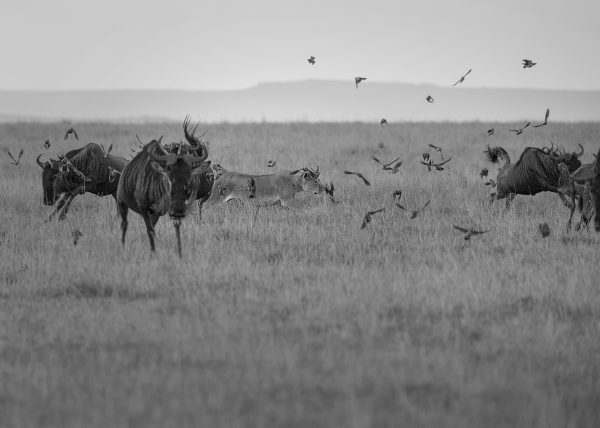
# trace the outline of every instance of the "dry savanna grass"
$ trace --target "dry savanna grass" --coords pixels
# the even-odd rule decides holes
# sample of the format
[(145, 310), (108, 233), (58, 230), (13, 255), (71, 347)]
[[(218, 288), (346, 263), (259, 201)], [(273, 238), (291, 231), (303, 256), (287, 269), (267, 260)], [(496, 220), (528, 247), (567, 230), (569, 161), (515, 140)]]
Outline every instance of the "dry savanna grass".
[[(1, 160), (0, 249), (0, 423), (1, 427), (54, 426), (357, 427), (411, 426), (416, 427), (592, 427), (600, 425), (600, 299), (599, 236), (594, 231), (566, 232), (567, 210), (552, 193), (518, 198), (506, 213), (503, 203), (488, 204), (490, 190), (478, 175), (483, 166), (492, 169), (482, 152), (487, 143), (504, 146), (515, 162), (524, 147), (556, 143), (575, 151), (579, 142), (585, 147), (584, 162), (590, 162), (600, 143), (600, 123), (556, 123), (515, 136), (507, 131), (517, 123), (402, 123), (382, 127), (377, 123), (204, 125), (210, 144), (210, 158), (231, 170), (268, 174), (267, 159), (277, 160), (276, 168), (321, 167), (323, 182), (334, 182), (339, 205), (312, 195), (304, 199), (313, 206), (303, 213), (276, 207), (261, 209), (239, 203), (205, 208), (201, 218), (189, 218), (182, 224), (184, 258), (178, 258), (173, 227), (166, 217), (157, 226), (157, 253), (152, 256), (141, 217), (131, 212), (126, 248), (120, 246), (120, 226), (113, 198), (77, 197), (65, 222), (44, 222), (52, 209), (41, 204), (41, 173), (34, 160), (37, 154), (55, 155), (91, 141), (115, 146), (115, 154), (128, 155), (138, 133), (144, 142), (165, 133), (165, 142), (182, 139), (181, 124), (74, 124), (81, 141), (61, 140), (69, 124), (19, 123), (0, 125), (0, 149), (26, 150), (20, 166), (14, 167), (7, 156)], [(419, 161), (430, 144), (441, 146), (452, 160), (442, 172), (429, 172)], [(415, 219), (396, 207), (391, 192), (402, 189), (402, 204), (412, 209), (431, 199), (431, 205)], [(401, 155), (404, 162), (398, 174), (385, 173), (369, 158), (372, 154), (385, 161)], [(452, 224), (489, 230), (467, 242)], [(374, 185), (366, 188), (357, 177), (342, 175), (345, 169), (363, 172)], [(359, 229), (364, 213), (385, 207), (363, 231)], [(548, 222), (553, 233), (543, 240), (537, 229), (539, 223)], [(84, 233), (75, 247), (70, 232), (76, 228)], [(42, 147), (46, 137), (53, 143), (48, 152)], [(497, 133), (488, 138), (486, 130), (493, 126)]]

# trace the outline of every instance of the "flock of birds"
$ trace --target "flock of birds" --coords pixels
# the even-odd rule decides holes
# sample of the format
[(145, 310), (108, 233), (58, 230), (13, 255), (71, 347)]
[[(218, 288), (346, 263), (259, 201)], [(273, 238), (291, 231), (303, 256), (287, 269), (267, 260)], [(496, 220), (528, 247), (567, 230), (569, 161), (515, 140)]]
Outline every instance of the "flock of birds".
[[(435, 162), (429, 153), (423, 153), (421, 163), (430, 171), (444, 171), (444, 166), (453, 158), (444, 159), (443, 148), (429, 143), (430, 148), (437, 152), (441, 158), (440, 162)], [(406, 208), (399, 202), (402, 195), (402, 190), (395, 190), (392, 194), (393, 199), (397, 199), (396, 206), (400, 209), (409, 213), (409, 218), (414, 219), (429, 206), (431, 199), (426, 202), (422, 207), (415, 209)], [(403, 162), (399, 157), (387, 162), (374, 156), (370, 158), (380, 166), (382, 170), (394, 174), (398, 173)], [(453, 225), (455, 229), (465, 234), (464, 239), (468, 241), (473, 236), (483, 234), (489, 231)], [(372, 220), (373, 216), (383, 212), (386, 208), (369, 211), (364, 215), (360, 229), (364, 229)], [(8, 149), (7, 152), (13, 166), (18, 166), (24, 153), (23, 148), (15, 157)], [(343, 174), (358, 176), (367, 187), (371, 185), (370, 181), (360, 172), (344, 170)], [(71, 135), (78, 141), (79, 137), (74, 127), (70, 127), (64, 134), (64, 141), (68, 140)], [(550, 233), (549, 225), (545, 223), (539, 225), (540, 234), (546, 238)], [(547, 125), (551, 109), (546, 109), (544, 121), (532, 126), (536, 128)], [(522, 128), (508, 130), (520, 136), (532, 123), (528, 121)], [(463, 83), (472, 70), (470, 69), (450, 86), (456, 86)], [(77, 245), (79, 239), (82, 235), (81, 231), (74, 229), (72, 233), (74, 245)], [(523, 59), (523, 68), (530, 68), (538, 64), (529, 59)], [(358, 76), (353, 79), (357, 90), (360, 83), (367, 80), (367, 77)], [(111, 153), (113, 147), (112, 143), (107, 150), (101, 145), (106, 157)], [(316, 65), (316, 58), (311, 55), (307, 60), (310, 65)], [(270, 168), (275, 167), (277, 162), (273, 160), (268, 160), (266, 165)], [(46, 139), (43, 144), (44, 149), (49, 149), (51, 145), (50, 140)], [(425, 99), (428, 103), (434, 103), (435, 99), (431, 95), (427, 95)], [(329, 194), (333, 194), (334, 188), (332, 184), (324, 190)], [(487, 176), (489, 170), (485, 167), (480, 174), (482, 178)], [(488, 137), (495, 134), (494, 127), (487, 130)], [(381, 126), (388, 125), (387, 119), (383, 118), (379, 121)], [(495, 186), (495, 181), (491, 179), (485, 185)]]

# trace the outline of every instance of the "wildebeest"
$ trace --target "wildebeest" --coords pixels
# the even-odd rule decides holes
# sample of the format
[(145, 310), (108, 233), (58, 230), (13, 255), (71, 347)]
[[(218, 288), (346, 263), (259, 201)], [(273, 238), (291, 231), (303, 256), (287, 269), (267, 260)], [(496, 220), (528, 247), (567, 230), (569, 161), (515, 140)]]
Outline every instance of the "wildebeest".
[(592, 182), (595, 176), (595, 163), (589, 163), (583, 165), (570, 175), (568, 182), (559, 189), (559, 194), (563, 194), (569, 197), (571, 201), (570, 206), (570, 216), (567, 224), (567, 228), (571, 228), (572, 217), (577, 206), (581, 215), (581, 219), (576, 228), (578, 231), (582, 225), (587, 226), (595, 212), (592, 197)]
[(162, 137), (147, 144), (127, 165), (124, 169), (119, 180), (117, 195), (117, 202), (118, 210), (122, 220), (122, 243), (125, 244), (125, 238), (128, 224), (127, 217), (130, 208), (142, 216), (146, 225), (152, 251), (155, 251), (154, 237), (155, 233), (154, 228), (159, 218), (168, 213), (174, 221), (179, 255), (181, 256), (180, 226), (191, 204), (197, 198), (193, 188), (193, 178), (195, 174), (201, 174), (207, 171), (210, 166), (210, 162), (205, 162), (208, 156), (208, 151), (205, 144), (194, 138), (193, 133), (188, 134), (187, 128), (189, 121), (187, 117), (184, 123), (184, 131), (190, 144), (199, 144), (187, 153), (166, 153), (160, 145)]
[(568, 203), (565, 197), (557, 189), (567, 183), (571, 173), (581, 166), (581, 162), (578, 158), (584, 153), (583, 148), (580, 144), (580, 152), (566, 153), (554, 148), (545, 148), (541, 149), (530, 147), (525, 148), (516, 164), (511, 164), (509, 154), (501, 147), (488, 148), (485, 152), (491, 162), (498, 163), (500, 159), (504, 161), (499, 170), (496, 182), (496, 193), (491, 196), (496, 200), (506, 198), (506, 206), (509, 207), (511, 202), (517, 194), (526, 195), (533, 195), (546, 191), (558, 193), (564, 203)]
[(75, 196), (87, 192), (102, 196), (111, 195), (116, 198), (118, 179), (112, 171), (121, 172), (128, 162), (123, 158), (110, 155), (106, 156), (101, 147), (94, 143), (90, 143), (83, 147), (69, 152), (58, 160), (53, 159), (42, 163), (39, 155), (36, 162), (42, 169), (43, 201), (44, 205), (53, 205), (58, 201), (57, 205), (50, 218), (60, 211), (59, 220), (64, 219)]
[(223, 202), (233, 199), (251, 199), (258, 205), (271, 205), (280, 204), (285, 207), (298, 208), (303, 206), (302, 202), (295, 200), (295, 195), (303, 191), (310, 192), (316, 195), (325, 192), (325, 188), (319, 181), (319, 171), (306, 168), (290, 171), (283, 170), (272, 174), (260, 175), (254, 175), (228, 171), (218, 165), (216, 169), (217, 178), (215, 180), (211, 201), (218, 202)]

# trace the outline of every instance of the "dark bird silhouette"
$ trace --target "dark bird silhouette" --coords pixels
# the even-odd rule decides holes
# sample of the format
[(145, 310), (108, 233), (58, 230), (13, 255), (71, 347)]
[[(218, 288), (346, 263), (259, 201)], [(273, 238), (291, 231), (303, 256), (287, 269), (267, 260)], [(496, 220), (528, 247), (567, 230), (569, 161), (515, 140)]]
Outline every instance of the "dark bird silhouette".
[(495, 187), (497, 183), (492, 179), (490, 179), (490, 180), (483, 184), (487, 185), (485, 186), (490, 186)]
[[(383, 170), (387, 170), (391, 171), (395, 168), (391, 166), (391, 165), (399, 161), (400, 157), (397, 158), (390, 162), (386, 163), (381, 162), (377, 157), (373, 156), (372, 155), (372, 159), (376, 162), (381, 166)], [(402, 164), (402, 162), (398, 162), (401, 164)]]
[(488, 168), (483, 168), (480, 173), (480, 177), (483, 178), (483, 177), (487, 177), (489, 172)]
[(548, 107), (545, 114), (545, 118), (543, 122), (539, 124), (532, 126), (536, 128), (539, 127), (544, 126), (548, 124), (548, 120), (550, 112), (549, 108)]
[(315, 63), (315, 58), (316, 57), (313, 56), (309, 57), (307, 61), (312, 65), (316, 64)]
[(403, 161), (398, 161), (391, 170), (391, 174), (396, 174), (399, 170), (401, 166), (403, 163)]
[(423, 160), (428, 161), (430, 158), (430, 154), (428, 153), (424, 153), (422, 154)]
[(543, 238), (545, 238), (550, 235), (551, 231), (549, 225), (546, 223), (540, 223), (538, 227), (541, 234)]
[(523, 68), (530, 68), (537, 64), (538, 63), (536, 63), (529, 59), (523, 59)]
[(403, 190), (396, 190), (392, 193), (392, 197), (395, 199), (400, 200), (401, 197), (403, 192), (401, 191)]
[(355, 84), (357, 89), (359, 84), (360, 83), (365, 80), (367, 80), (367, 78), (365, 77), (355, 77)]
[(494, 128), (489, 128), (487, 132), (488, 136), (494, 135)]
[(433, 162), (430, 157), (425, 163), (425, 161), (421, 161), (421, 163), (427, 167), (429, 172), (433, 169), (432, 168), (438, 171), (443, 171), (444, 169), (442, 166), (449, 162), (452, 158), (450, 158), (442, 162), (438, 163), (433, 163)]
[(461, 83), (464, 82), (464, 81), (466, 77), (472, 70), (473, 69), (469, 69), (467, 73), (465, 75), (461, 76), (459, 80), (454, 84), (451, 86), (456, 86), (456, 85)]
[(268, 160), (266, 165), (270, 168), (275, 167), (275, 166), (277, 162), (272, 160)]
[(416, 218), (421, 211), (422, 211), (430, 204), (431, 200), (428, 200), (424, 205), (424, 206), (416, 210), (407, 209), (399, 203), (396, 203), (396, 204), (399, 208), (408, 212), (411, 213), (410, 219), (411, 218), (412, 219)]
[(471, 236), (482, 234), (488, 232), (488, 230), (476, 230), (472, 228), (465, 228), (455, 225), (453, 225), (454, 228), (466, 234), (464, 239), (468, 241), (469, 239), (470, 241)]
[(43, 145), (45, 149), (49, 149), (51, 145), (50, 141), (48, 140), (50, 139), (46, 139), (44, 142), (44, 145)]
[(15, 158), (9, 150), (6, 150), (9, 156), (12, 160), (11, 164), (18, 166), (21, 159), (25, 150), (21, 149), (16, 159)]
[(517, 136), (518, 135), (522, 134), (525, 128), (527, 128), (531, 123), (530, 121), (521, 128), (517, 129), (511, 129), (508, 131), (515, 132)]
[(112, 142), (107, 151), (105, 148), (102, 144), (100, 145), (104, 153), (104, 158), (107, 158), (112, 150), (113, 149), (113, 145)]
[(355, 175), (359, 177), (363, 181), (365, 185), (370, 186), (370, 182), (364, 177), (364, 175), (358, 172), (347, 171), (343, 171), (344, 174), (349, 175)]
[(83, 234), (80, 230), (76, 229), (74, 229), (72, 230), (73, 244), (76, 245), (78, 244), (79, 238), (83, 236)]
[(429, 103), (433, 103), (435, 102), (434, 98), (430, 95), (429, 94), (426, 98), (426, 101)]
[(383, 126), (384, 124), (387, 125), (387, 120), (384, 118), (382, 118), (380, 122), (380, 125)]
[(360, 229), (364, 229), (368, 223), (370, 223), (372, 219), (372, 216), (385, 210), (385, 208), (383, 208), (376, 210), (372, 211), (368, 211), (365, 215), (362, 223)]
[(79, 139), (77, 134), (75, 130), (71, 126), (66, 132), (64, 136), (64, 140), (67, 140), (69, 135), (69, 134), (73, 134), (75, 138), (76, 139), (78, 140)]
[(334, 185), (331, 181), (328, 186), (324, 184), (323, 187), (323, 189), (333, 203), (337, 203), (337, 201), (334, 196), (334, 189), (335, 191)]

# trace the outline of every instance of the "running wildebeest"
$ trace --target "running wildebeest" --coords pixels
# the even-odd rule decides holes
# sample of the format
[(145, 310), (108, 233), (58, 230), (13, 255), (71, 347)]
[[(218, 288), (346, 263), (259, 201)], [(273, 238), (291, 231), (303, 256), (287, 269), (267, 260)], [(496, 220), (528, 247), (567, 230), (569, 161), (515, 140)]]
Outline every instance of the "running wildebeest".
[(118, 180), (111, 171), (122, 171), (127, 162), (124, 158), (110, 155), (106, 156), (101, 147), (94, 143), (90, 143), (83, 147), (69, 152), (58, 160), (52, 159), (43, 163), (40, 160), (41, 155), (37, 157), (37, 163), (42, 169), (43, 201), (44, 205), (53, 205), (58, 201), (55, 209), (49, 219), (60, 211), (59, 220), (64, 219), (75, 196), (87, 192), (102, 196), (111, 195), (116, 198)]
[(541, 149), (530, 147), (525, 148), (519, 159), (515, 164), (511, 164), (509, 154), (501, 147), (495, 147), (485, 150), (489, 160), (494, 163), (504, 162), (501, 166), (496, 179), (496, 193), (492, 195), (492, 201), (505, 198), (507, 209), (517, 194), (526, 195), (533, 195), (546, 191), (558, 193), (564, 203), (568, 203), (564, 195), (558, 192), (558, 188), (566, 184), (571, 173), (581, 166), (579, 158), (585, 152), (580, 144), (580, 152), (566, 153), (554, 148), (545, 148)]
[(187, 140), (195, 147), (187, 153), (167, 153), (160, 145), (162, 138), (150, 142), (127, 164), (122, 173), (119, 181), (117, 193), (117, 202), (118, 210), (122, 220), (122, 242), (124, 246), (128, 223), (127, 216), (129, 208), (143, 216), (150, 242), (151, 250), (155, 252), (155, 245), (154, 241), (155, 233), (154, 228), (159, 218), (167, 213), (174, 221), (179, 256), (181, 256), (180, 226), (196, 196), (193, 186), (194, 175), (206, 172), (210, 166), (210, 161), (205, 162), (208, 156), (207, 146), (187, 131), (189, 117), (184, 122), (184, 130)]

